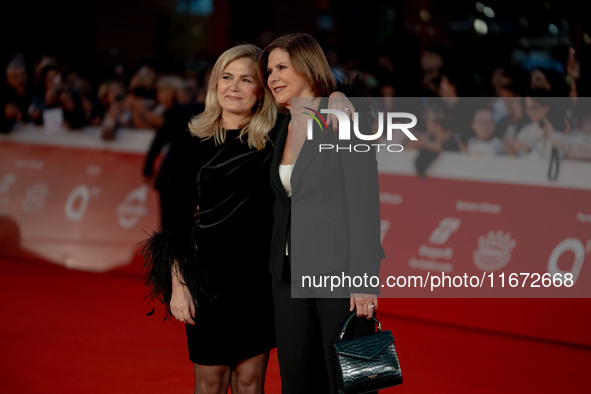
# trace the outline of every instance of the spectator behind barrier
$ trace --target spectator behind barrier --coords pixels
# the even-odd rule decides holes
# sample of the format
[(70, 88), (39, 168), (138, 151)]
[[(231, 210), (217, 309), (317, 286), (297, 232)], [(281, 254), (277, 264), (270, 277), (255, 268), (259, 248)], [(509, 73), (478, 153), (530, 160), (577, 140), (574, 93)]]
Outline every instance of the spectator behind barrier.
[(544, 131), (545, 123), (549, 122), (555, 130), (564, 132), (569, 130), (570, 125), (565, 120), (566, 115), (560, 105), (552, 102), (551, 92), (544, 89), (538, 89), (530, 92), (525, 98), (525, 111), (530, 122), (526, 124), (519, 130), (514, 138), (507, 138), (505, 141), (505, 148), (508, 154), (522, 156), (529, 153), (534, 153), (545, 159), (550, 158), (551, 148), (551, 144), (547, 142)]
[(118, 129), (129, 125), (131, 121), (131, 114), (124, 102), (125, 98), (125, 89), (122, 83), (116, 80), (110, 80), (100, 85), (98, 92), (98, 100), (103, 114), (102, 129), (102, 138), (105, 140), (111, 140), (115, 138)]
[(162, 125), (164, 120), (162, 114), (154, 111), (156, 104), (155, 95), (156, 97), (156, 85), (157, 74), (154, 68), (148, 65), (143, 65), (133, 76), (129, 84), (129, 93), (126, 98), (125, 102), (130, 111), (131, 117), (131, 126), (140, 129), (157, 129)]
[(580, 99), (573, 115), (573, 128), (569, 134), (556, 131), (549, 123), (545, 129), (545, 137), (549, 139), (553, 147), (559, 149), (564, 155), (566, 159), (585, 160), (591, 160), (591, 106), (589, 100), (585, 99)]
[(81, 94), (74, 86), (65, 84), (60, 88), (59, 101), (63, 114), (64, 122), (63, 126), (67, 129), (72, 130), (77, 130), (89, 124), (88, 123), (87, 115), (83, 105)]
[(425, 176), (428, 168), (434, 160), (438, 157), (440, 152), (445, 151), (466, 151), (465, 145), (461, 141), (457, 132), (453, 129), (455, 122), (449, 110), (440, 98), (432, 98), (425, 109), (424, 113), (426, 129), (424, 133), (417, 133), (418, 141), (410, 141), (405, 147), (412, 148), (419, 148), (419, 153), (415, 160), (415, 167), (419, 176)]
[(0, 102), (3, 114), (0, 123), (0, 132), (7, 133), (11, 131), (17, 122), (29, 122), (28, 110), (31, 100), (31, 93), (28, 87), (28, 75), (25, 61), (22, 56), (18, 55), (8, 63), (6, 70), (5, 87), (1, 93)]
[(467, 145), (467, 153), (473, 156), (487, 156), (504, 155), (504, 150), (503, 143), (498, 137), (494, 136), (495, 128), (494, 116), (493, 111), (489, 108), (480, 108), (475, 111), (472, 118), (471, 125), (472, 135), (469, 139)]

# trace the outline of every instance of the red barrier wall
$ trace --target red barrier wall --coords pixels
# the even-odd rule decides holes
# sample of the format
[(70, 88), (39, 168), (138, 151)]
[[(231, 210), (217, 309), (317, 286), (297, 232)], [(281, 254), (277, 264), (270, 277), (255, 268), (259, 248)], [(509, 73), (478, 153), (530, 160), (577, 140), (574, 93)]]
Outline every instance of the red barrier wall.
[[(575, 294), (542, 287), (510, 288), (478, 293), (473, 287), (453, 293), (440, 288), (430, 294), (403, 292), (398, 289), (382, 288), (381, 311), (403, 316), (582, 345), (591, 346), (590, 299), (555, 299), (559, 297), (589, 297), (589, 264), (591, 245), (591, 172), (589, 163), (563, 163), (558, 181), (547, 181), (545, 164), (523, 159), (480, 159), (444, 154), (433, 165), (426, 180), (413, 175), (414, 152), (380, 158), (381, 203), (383, 227), (383, 243), (386, 255), (380, 276), (423, 275), (428, 271), (453, 275), (467, 274), (482, 277), (483, 273), (548, 273), (554, 270), (576, 272), (581, 291)], [(68, 267), (93, 271), (103, 271), (128, 264), (137, 252), (137, 243), (158, 225), (157, 195), (151, 186), (144, 184), (141, 174), (144, 156), (154, 133), (125, 129), (114, 142), (101, 141), (97, 130), (48, 136), (31, 127), (0, 139), (0, 250), (15, 250), (16, 230), (20, 232), (20, 249)], [(486, 299), (489, 297), (528, 297), (533, 299)]]
[[(426, 276), (427, 271), (434, 275), (487, 277), (484, 287), (438, 288), (382, 288), (382, 304), (388, 312), (404, 316), (554, 341), (591, 346), (591, 206), (591, 163), (562, 161), (559, 179), (552, 181), (547, 178), (547, 162), (533, 158), (472, 158), (462, 154), (444, 153), (434, 162), (425, 179), (416, 176), (413, 164), (416, 152), (409, 151), (399, 155), (379, 156), (382, 229), (383, 244), (387, 257), (383, 262), (380, 276), (383, 283), (387, 276)], [(573, 273), (576, 283), (573, 287), (544, 286), (542, 282), (519, 275), (515, 288), (509, 285), (509, 275), (523, 273), (549, 275), (556, 272)], [(505, 288), (501, 287), (499, 277), (504, 272)], [(491, 273), (495, 279), (493, 287), (488, 280)]]
[[(90, 139), (85, 143), (80, 142), (89, 135), (72, 134), (51, 140), (55, 144), (26, 142), (9, 140), (0, 141), (0, 214), (4, 219), (16, 222), (20, 234), (20, 248), (54, 262), (73, 268), (95, 271), (103, 271), (129, 263), (137, 251), (137, 243), (158, 225), (157, 195), (151, 186), (145, 184), (141, 172), (144, 160), (144, 153), (153, 134), (146, 131), (130, 131), (121, 136), (122, 141), (105, 145), (96, 137), (96, 142)], [(21, 137), (38, 131), (28, 130), (22, 132)], [(6, 224), (0, 231), (13, 231)], [(3, 245), (2, 249), (15, 248), (10, 245)]]

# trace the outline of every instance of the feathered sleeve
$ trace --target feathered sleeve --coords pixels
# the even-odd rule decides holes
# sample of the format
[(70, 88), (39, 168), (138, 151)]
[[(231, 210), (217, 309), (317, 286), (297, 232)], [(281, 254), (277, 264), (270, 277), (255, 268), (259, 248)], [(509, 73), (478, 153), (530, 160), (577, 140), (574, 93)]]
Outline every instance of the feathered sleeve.
[(204, 289), (207, 281), (207, 276), (201, 267), (195, 261), (195, 250), (192, 231), (195, 208), (198, 202), (195, 185), (196, 174), (199, 167), (199, 161), (195, 161), (194, 157), (199, 156), (199, 148), (193, 139), (187, 139), (184, 144), (172, 144), (167, 157), (168, 163), (165, 176), (167, 192), (175, 195), (175, 209), (169, 210), (161, 228), (153, 232), (150, 237), (142, 242), (142, 251), (144, 258), (144, 271), (146, 284), (148, 288), (147, 298), (159, 301), (165, 305), (165, 319), (171, 316), (170, 303), (172, 292), (172, 269), (176, 262), (181, 277), (188, 288), (197, 307), (200, 298), (204, 295), (211, 298)]
[(348, 97), (368, 97), (368, 89), (360, 80), (360, 75), (358, 74), (354, 77), (350, 77), (343, 79), (337, 79), (337, 91), (342, 93)]
[(172, 268), (176, 261), (178, 267), (178, 271), (193, 297), (196, 306), (198, 306), (199, 298), (204, 295), (209, 297), (204, 289), (207, 282), (207, 276), (200, 267), (195, 264), (193, 252), (182, 247), (173, 234), (163, 228), (153, 232), (151, 236), (143, 242), (143, 247), (142, 251), (144, 256), (145, 279), (148, 289), (147, 298), (159, 301), (165, 305), (165, 319), (171, 316), (170, 303), (172, 291)]
[(344, 80), (337, 80), (337, 91), (342, 93), (349, 98), (355, 98), (355, 112), (366, 118), (365, 120), (371, 124), (377, 120), (377, 109), (368, 96), (368, 89), (360, 80), (360, 75), (358, 74), (353, 78), (350, 77)]

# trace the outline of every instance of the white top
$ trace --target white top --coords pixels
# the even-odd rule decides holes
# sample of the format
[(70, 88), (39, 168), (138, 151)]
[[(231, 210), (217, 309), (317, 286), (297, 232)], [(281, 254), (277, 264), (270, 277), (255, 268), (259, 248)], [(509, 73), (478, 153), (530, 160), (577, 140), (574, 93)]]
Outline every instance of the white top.
[[(279, 174), (281, 182), (285, 190), (288, 197), (291, 197), (292, 192), (291, 187), (290, 181), (291, 175), (293, 168), (293, 164), (279, 164)], [(288, 246), (286, 242), (285, 252), (285, 256), (289, 255), (288, 250)]]
[(285, 190), (288, 197), (291, 197), (292, 191), (290, 181), (291, 175), (293, 168), (293, 164), (280, 164), (279, 167), (279, 174), (281, 182)]
[(521, 128), (516, 135), (516, 139), (521, 141), (528, 145), (531, 149), (531, 152), (538, 155), (542, 158), (546, 159), (550, 157), (552, 147), (550, 143), (547, 143), (547, 141), (544, 137), (544, 131), (539, 125), (532, 123), (528, 123)]

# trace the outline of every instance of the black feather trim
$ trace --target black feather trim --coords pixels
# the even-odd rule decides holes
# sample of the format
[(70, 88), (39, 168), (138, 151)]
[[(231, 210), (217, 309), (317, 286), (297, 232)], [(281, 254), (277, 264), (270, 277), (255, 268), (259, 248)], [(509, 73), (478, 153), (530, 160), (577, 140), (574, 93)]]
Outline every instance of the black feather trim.
[(344, 94), (348, 97), (368, 97), (368, 89), (360, 80), (360, 75), (358, 74), (353, 78), (348, 77), (344, 80), (337, 79), (337, 91), (338, 91)]
[(355, 106), (355, 110), (369, 125), (373, 125), (378, 117), (378, 110), (368, 95), (368, 89), (360, 80), (360, 75), (358, 74), (353, 78), (348, 77), (344, 80), (337, 80), (337, 91), (342, 93), (349, 98), (356, 98), (354, 105)]
[(172, 290), (172, 279), (171, 272), (174, 262), (178, 262), (179, 271), (195, 302), (195, 307), (199, 306), (198, 301), (203, 295), (210, 300), (214, 298), (204, 289), (207, 283), (207, 276), (203, 270), (195, 264), (194, 251), (180, 246), (174, 235), (166, 230), (153, 231), (151, 236), (142, 242), (143, 246), (142, 251), (144, 258), (145, 281), (149, 289), (147, 298), (159, 301), (165, 305), (165, 320), (171, 316), (170, 305)]

